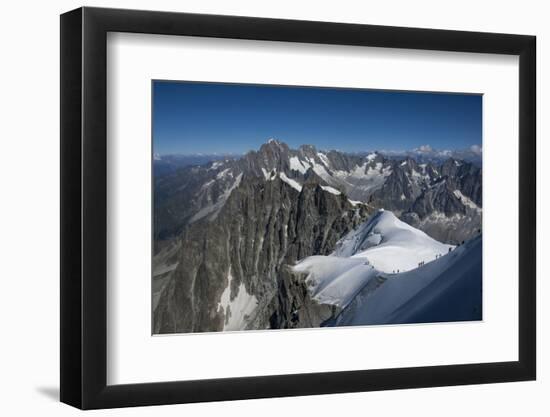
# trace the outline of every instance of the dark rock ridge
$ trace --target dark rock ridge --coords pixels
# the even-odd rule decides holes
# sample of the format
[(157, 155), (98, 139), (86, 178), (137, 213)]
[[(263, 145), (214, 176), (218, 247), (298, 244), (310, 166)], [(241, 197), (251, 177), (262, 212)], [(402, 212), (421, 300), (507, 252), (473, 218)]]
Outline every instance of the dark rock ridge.
[[(329, 306), (321, 306), (310, 299), (304, 282), (291, 274), (286, 268), (297, 260), (313, 254), (329, 254), (339, 239), (368, 217), (369, 210), (366, 205), (352, 205), (344, 194), (336, 195), (322, 189), (318, 182), (312, 180), (304, 184), (300, 192), (277, 177), (270, 181), (258, 176), (245, 176), (233, 191), (215, 218), (204, 218), (187, 226), (174, 246), (177, 255), (169, 260), (177, 265), (174, 270), (155, 276), (153, 328), (154, 333), (195, 332), (226, 330), (307, 327), (317, 326), (332, 315)], [(250, 300), (253, 308), (241, 309), (243, 298)], [(226, 305), (220, 302), (229, 285), (229, 290)], [(231, 323), (240, 315), (241, 326)]]

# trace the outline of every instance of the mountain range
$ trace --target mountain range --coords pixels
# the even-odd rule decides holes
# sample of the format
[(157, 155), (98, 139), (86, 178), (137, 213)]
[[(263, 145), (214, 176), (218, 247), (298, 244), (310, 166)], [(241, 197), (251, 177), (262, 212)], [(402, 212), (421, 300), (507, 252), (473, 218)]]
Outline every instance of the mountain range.
[(200, 165), (185, 166), (168, 175), (155, 177), (155, 240), (160, 241), (177, 235), (187, 225), (205, 217), (210, 218), (215, 217), (233, 189), (248, 178), (262, 178), (267, 181), (277, 177), (297, 189), (306, 182), (314, 182), (334, 193), (344, 193), (353, 204), (362, 203), (375, 208), (385, 208), (393, 211), (404, 221), (421, 229), (439, 240), (456, 243), (474, 235), (481, 224), (482, 190), (481, 168), (472, 163), (450, 158), (441, 163), (420, 163), (412, 157), (401, 159), (388, 158), (376, 152), (363, 155), (347, 154), (336, 151), (322, 152), (309, 145), (304, 145), (295, 150), (272, 138), (257, 151), (252, 151), (239, 158), (233, 159), (225, 158)]
[[(359, 300), (357, 296), (378, 287), (390, 288), (393, 274), (402, 275), (438, 262), (465, 251), (461, 242), (480, 240), (482, 207), (481, 168), (478, 164), (450, 157), (440, 162), (422, 162), (408, 155), (403, 158), (389, 157), (377, 152), (352, 154), (335, 151), (319, 151), (310, 144), (292, 150), (283, 142), (271, 138), (258, 149), (239, 157), (225, 157), (207, 162), (180, 167), (162, 175), (154, 176), (153, 333), (168, 333), (342, 325), (354, 322), (344, 310), (352, 305), (357, 309)], [(320, 281), (314, 270), (304, 268), (316, 258), (322, 269), (338, 269)], [(349, 292), (345, 305), (325, 296), (329, 287), (338, 293)], [(367, 266), (368, 275), (350, 273)], [(396, 242), (400, 242), (400, 250), (395, 252)], [(369, 252), (365, 260), (359, 254)], [(342, 276), (351, 277), (351, 281), (342, 280)]]

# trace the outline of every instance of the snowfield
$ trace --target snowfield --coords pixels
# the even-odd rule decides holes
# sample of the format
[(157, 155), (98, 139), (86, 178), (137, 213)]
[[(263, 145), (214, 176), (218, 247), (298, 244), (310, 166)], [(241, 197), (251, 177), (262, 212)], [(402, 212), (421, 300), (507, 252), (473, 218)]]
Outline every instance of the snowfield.
[(299, 171), (300, 173), (305, 174), (310, 166), (305, 166), (299, 158), (295, 156), (291, 157), (290, 157), (289, 161), (291, 170)]
[(423, 232), (401, 221), (391, 211), (380, 211), (366, 222), (339, 241), (335, 250), (332, 255), (342, 257), (365, 258), (377, 269), (382, 272), (392, 273), (397, 271), (402, 272), (418, 268), (420, 262), (428, 263), (435, 260), (437, 256), (447, 254), (453, 246), (438, 242)]
[(308, 285), (312, 298), (320, 303), (335, 305), (342, 308), (347, 306), (367, 283), (372, 278), (376, 276), (379, 272), (370, 265), (368, 265), (364, 259), (342, 258), (330, 256), (311, 256), (306, 258), (293, 267), (294, 272), (307, 273), (306, 281)]
[(398, 220), (391, 212), (381, 210), (370, 219), (342, 239), (334, 253), (328, 256), (313, 256), (305, 258), (292, 267), (294, 272), (305, 274), (308, 288), (313, 299), (322, 304), (330, 304), (340, 308), (338, 315), (323, 325), (333, 326), (474, 320), (481, 320), (481, 290), (482, 274), (481, 261), (482, 251), (480, 234), (459, 247), (443, 244), (431, 238), (424, 233)]
[(359, 292), (339, 315), (332, 325), (342, 326), (349, 325), (392, 324), (457, 321), (482, 320), (482, 240), (480, 235), (441, 258), (412, 271), (394, 275), (385, 275), (386, 279), (374, 292), (366, 288)]

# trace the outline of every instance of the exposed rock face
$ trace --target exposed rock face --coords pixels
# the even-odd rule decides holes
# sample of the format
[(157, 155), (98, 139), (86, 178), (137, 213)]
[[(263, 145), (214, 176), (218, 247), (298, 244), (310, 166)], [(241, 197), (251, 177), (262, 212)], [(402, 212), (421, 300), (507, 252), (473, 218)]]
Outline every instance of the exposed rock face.
[(411, 158), (395, 163), (391, 174), (381, 188), (373, 193), (369, 200), (370, 204), (376, 207), (389, 209), (399, 214), (402, 219), (411, 225), (424, 231), (435, 239), (450, 243), (456, 243), (475, 236), (481, 227), (482, 187), (481, 169), (470, 163), (449, 159), (439, 166), (430, 164), (419, 164)]
[(394, 163), (391, 174), (380, 189), (373, 193), (369, 203), (398, 212), (414, 211), (422, 218), (436, 210), (449, 215), (465, 212), (459, 199), (453, 193), (457, 190), (481, 208), (481, 169), (467, 162), (461, 162), (450, 159), (438, 167), (431, 164), (418, 164), (415, 160), (408, 158), (403, 161)]
[[(330, 253), (341, 236), (351, 230), (368, 216), (367, 205), (354, 207), (343, 194), (337, 195), (324, 191), (317, 182), (306, 182), (300, 192), (278, 178), (268, 181), (258, 177), (246, 177), (231, 194), (215, 219), (197, 221), (185, 229), (178, 245), (177, 267), (169, 277), (155, 278), (164, 280), (157, 290), (158, 301), (154, 313), (154, 333), (215, 331), (224, 329), (237, 330), (230, 325), (237, 315), (242, 315), (250, 329), (317, 326), (332, 313), (325, 307), (318, 307), (309, 298), (305, 284), (286, 271), (287, 265), (309, 255)], [(221, 300), (229, 284), (229, 304), (224, 306)], [(301, 318), (295, 313), (299, 306), (303, 313)], [(248, 302), (255, 308), (245, 308)]]

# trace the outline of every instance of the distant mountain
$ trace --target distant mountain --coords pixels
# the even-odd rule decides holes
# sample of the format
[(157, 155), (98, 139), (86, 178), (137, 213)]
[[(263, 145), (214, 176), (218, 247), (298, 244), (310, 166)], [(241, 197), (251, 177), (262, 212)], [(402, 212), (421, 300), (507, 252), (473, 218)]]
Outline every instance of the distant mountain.
[(471, 146), (469, 149), (457, 150), (440, 150), (434, 149), (428, 145), (425, 145), (415, 149), (406, 151), (379, 151), (387, 157), (393, 159), (403, 159), (408, 157), (414, 159), (419, 163), (427, 163), (429, 162), (437, 164), (441, 163), (450, 158), (469, 162), (479, 167), (482, 165), (482, 150), (480, 146), (476, 145)]
[(181, 154), (169, 154), (165, 155), (153, 154), (153, 173), (156, 178), (172, 173), (177, 170), (189, 166), (203, 165), (215, 161), (238, 158), (241, 155), (229, 154), (189, 154), (185, 155)]
[[(449, 248), (479, 235), (481, 227), (482, 200), (480, 166), (451, 157), (440, 163), (420, 163), (414, 158), (393, 159), (377, 152), (350, 154), (334, 151), (320, 151), (309, 144), (292, 150), (283, 142), (271, 138), (258, 149), (237, 158), (226, 158), (178, 168), (167, 174), (154, 177), (153, 332), (158, 333), (194, 332), (226, 330), (307, 327), (334, 324), (344, 306), (319, 297), (316, 288), (334, 289), (333, 298), (343, 287), (351, 302), (364, 283), (368, 288), (380, 286), (394, 270), (410, 271), (449, 253)], [(322, 269), (328, 275), (325, 283), (314, 287), (306, 272), (293, 269), (295, 262), (316, 258), (327, 259)], [(363, 277), (347, 270), (362, 270), (367, 264), (378, 278), (366, 284)], [(358, 277), (352, 286), (339, 287), (339, 283)]]

